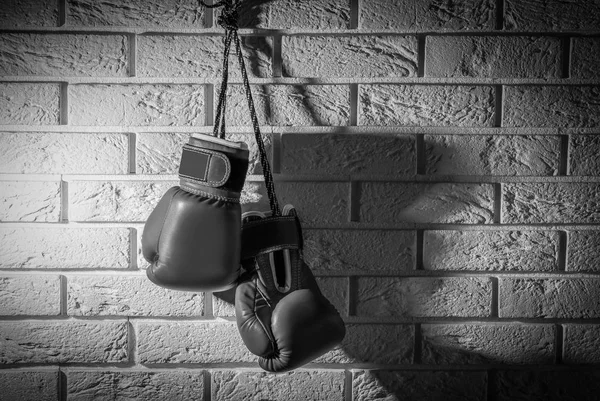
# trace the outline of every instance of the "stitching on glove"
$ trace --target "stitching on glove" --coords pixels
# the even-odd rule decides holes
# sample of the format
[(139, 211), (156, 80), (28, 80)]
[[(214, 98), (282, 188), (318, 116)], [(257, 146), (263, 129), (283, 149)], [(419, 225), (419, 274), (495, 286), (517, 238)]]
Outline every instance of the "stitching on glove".
[(227, 197), (216, 195), (203, 191), (185, 186), (186, 185), (182, 184), (181, 187), (187, 191), (196, 195), (199, 195), (223, 201), (225, 201), (233, 203), (239, 203), (239, 198), (235, 198)]

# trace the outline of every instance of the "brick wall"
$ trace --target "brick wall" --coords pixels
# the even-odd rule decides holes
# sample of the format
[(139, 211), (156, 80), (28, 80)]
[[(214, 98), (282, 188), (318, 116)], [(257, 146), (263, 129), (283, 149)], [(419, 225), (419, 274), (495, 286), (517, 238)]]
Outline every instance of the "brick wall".
[[(0, 318), (0, 400), (84, 400), (88, 399), (215, 400), (598, 400), (600, 383), (600, 1), (518, 0), (392, 0), (254, 1), (242, 11), (242, 34), (261, 125), (271, 156), (280, 201), (297, 206), (305, 227), (306, 255), (323, 289), (346, 319), (348, 334), (342, 346), (292, 374), (270, 375), (261, 371), (238, 337), (228, 296), (167, 291), (146, 280), (139, 242), (144, 221), (165, 190), (176, 183), (180, 148), (191, 132), (211, 133), (219, 78), (222, 28), (193, 0), (84, 0), (22, 0), (0, 2)], [(253, 142), (238, 73), (234, 73), (228, 112), (230, 139)], [(255, 148), (243, 199), (245, 208), (268, 209)]]

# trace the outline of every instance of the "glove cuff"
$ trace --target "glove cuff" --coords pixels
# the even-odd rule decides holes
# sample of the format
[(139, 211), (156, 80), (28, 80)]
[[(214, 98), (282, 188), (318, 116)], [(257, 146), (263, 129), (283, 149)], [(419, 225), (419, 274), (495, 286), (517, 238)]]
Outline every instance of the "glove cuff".
[(302, 233), (300, 224), (296, 216), (280, 216), (278, 217), (268, 217), (258, 220), (243, 223), (242, 228), (242, 243), (241, 260), (245, 260), (259, 255), (273, 252), (284, 249), (302, 249)]

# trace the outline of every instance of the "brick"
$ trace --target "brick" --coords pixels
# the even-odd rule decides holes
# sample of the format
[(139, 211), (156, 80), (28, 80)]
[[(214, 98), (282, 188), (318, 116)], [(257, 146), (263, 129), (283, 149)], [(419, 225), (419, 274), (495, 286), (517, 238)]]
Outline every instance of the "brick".
[(14, 321), (0, 323), (0, 364), (35, 364), (82, 363), (122, 363), (128, 360), (128, 331), (126, 322), (112, 321)]
[(0, 133), (0, 145), (4, 150), (4, 156), (0, 161), (0, 173), (12, 173), (69, 174), (129, 174), (128, 153), (128, 135), (121, 134), (96, 133), (92, 134), (50, 133), (31, 133), (22, 132), (18, 133)]
[(420, 371), (384, 370), (373, 370), (369, 371), (352, 371), (352, 390), (356, 401), (396, 401), (447, 400), (479, 401), (486, 398), (487, 373), (479, 371)]
[[(222, 73), (223, 41), (223, 36), (207, 36), (169, 35), (165, 36), (151, 35), (140, 35), (138, 39), (138, 58), (136, 66), (137, 75), (143, 77), (201, 77), (220, 78)], [(245, 36), (241, 38), (243, 54), (247, 60), (253, 60), (247, 67), (247, 72), (250, 77), (272, 77), (272, 38), (260, 36)], [(234, 49), (229, 60), (229, 77), (240, 79), (241, 75)]]
[(569, 324), (564, 326), (563, 362), (570, 364), (596, 364), (600, 363), (600, 327), (596, 325)]
[(12, 181), (0, 182), (0, 192), (3, 196), (2, 202), (0, 202), (0, 221), (55, 222), (59, 221), (60, 217), (61, 203), (60, 182)]
[(205, 121), (204, 104), (204, 85), (166, 84), (152, 84), (131, 85), (101, 84), (93, 85), (77, 84), (69, 86), (69, 121), (71, 125), (130, 126), (177, 126), (204, 125)]
[(568, 253), (566, 270), (570, 272), (600, 272), (600, 231), (573, 231), (569, 232), (568, 247)]
[[(597, 65), (600, 64), (600, 38), (586, 37), (575, 38), (570, 39), (572, 40), (571, 60), (571, 67), (570, 74), (572, 78), (592, 79), (596, 79), (600, 78), (600, 75), (597, 69)], [(598, 9), (600, 10), (600, 3)]]
[(547, 127), (558, 128), (581, 127), (600, 127), (600, 88), (595, 86), (525, 86), (504, 86), (505, 95), (503, 119), (502, 126), (507, 127)]
[(414, 337), (413, 327), (409, 325), (385, 324), (347, 324), (345, 337), (342, 344), (314, 361), (316, 363), (368, 363), (389, 365), (412, 364)]
[(8, 33), (0, 35), (0, 75), (18, 75), (67, 76), (97, 76), (124, 77), (128, 76), (130, 47), (126, 35), (42, 34), (34, 34)]
[(213, 313), (214, 317), (235, 317), (235, 287), (227, 291), (219, 292), (212, 293)]
[(60, 282), (59, 276), (33, 275), (26, 276), (4, 276), (0, 277), (0, 316), (17, 316), (21, 315), (34, 316), (55, 316), (60, 314), (61, 295)]
[(2, 384), (2, 394), (0, 394), (0, 400), (25, 400), (48, 401), (58, 401), (59, 389), (58, 391), (59, 375), (58, 370), (42, 370), (36, 371), (14, 370), (4, 370), (0, 372), (0, 381)]
[(112, 26), (158, 28), (205, 28), (205, 8), (199, 6), (196, 0), (130, 0), (126, 3), (116, 0), (105, 1), (100, 4), (94, 0), (67, 0), (67, 24), (73, 26)]
[(402, 278), (392, 277), (359, 277), (357, 286), (356, 311), (357, 316), (370, 317), (388, 317), (409, 318), (432, 317), (488, 317), (491, 311), (492, 284), (487, 278), (465, 277), (431, 278), (425, 277)]
[[(286, 126), (294, 125), (307, 126), (344, 126), (349, 124), (350, 108), (349, 86), (342, 85), (251, 85), (251, 90), (259, 124), (263, 125)], [(226, 120), (229, 125), (251, 126), (250, 114), (243, 86), (239, 85), (229, 85), (227, 104)], [(214, 99), (218, 99), (217, 93)]]
[(23, 27), (27, 26), (46, 27), (55, 27), (59, 25), (59, 4), (53, 1), (41, 0), (24, 0), (20, 1), (14, 0), (5, 0), (0, 3), (0, 24), (4, 27)]
[(349, 286), (348, 279), (343, 277), (316, 277), (317, 284), (323, 294), (336, 309), (341, 316), (348, 316), (348, 296), (349, 298), (348, 289)]
[(450, 126), (473, 127), (493, 127), (494, 113), (494, 101), (495, 95), (493, 89), (487, 86), (429, 85), (373, 85), (361, 84), (359, 95), (359, 125), (386, 126)]
[(345, 29), (350, 27), (350, 0), (324, 0), (310, 4), (291, 0), (275, 0), (266, 2), (262, 0), (249, 0), (241, 3), (239, 14), (239, 26), (245, 28), (290, 29), (296, 28), (303, 29)]
[(59, 84), (47, 83), (0, 83), (0, 125), (58, 125), (60, 122), (60, 112), (59, 107), (60, 89)]
[(211, 395), (213, 401), (236, 400), (256, 401), (265, 400), (284, 400), (292, 401), (317, 400), (340, 401), (344, 400), (344, 381), (345, 375), (343, 371), (329, 370), (323, 370), (309, 371), (303, 370), (274, 375), (266, 372), (223, 370), (212, 372)]
[(181, 371), (177, 370), (165, 371), (111, 370), (92, 371), (88, 370), (74, 370), (70, 369), (66, 372), (67, 380), (67, 399), (88, 400), (113, 400), (117, 399), (132, 400), (141, 399), (150, 401), (169, 400), (203, 400), (204, 384), (204, 371)]
[(5, 269), (84, 269), (88, 268), (100, 269), (104, 268), (117, 269), (124, 269), (130, 267), (130, 230), (125, 228), (57, 228), (53, 227), (35, 228), (14, 228), (0, 227), (0, 268)]
[(301, 134), (287, 133), (282, 135), (281, 162), (281, 174), (320, 174), (334, 176), (372, 176), (396, 178), (400, 176), (414, 176), (416, 165), (416, 148), (414, 136), (391, 135), (355, 134)]
[(304, 247), (303, 251), (304, 259), (314, 272), (347, 274), (354, 273), (365, 273), (372, 274), (377, 273), (409, 271), (413, 269), (416, 252), (414, 231), (373, 230), (303, 230)]
[(539, 370), (527, 369), (525, 370), (500, 370), (496, 372), (492, 391), (496, 394), (495, 399), (499, 401), (520, 401), (543, 400), (554, 401), (577, 400), (596, 400), (600, 390), (600, 375), (599, 371), (579, 370)]
[(493, 222), (493, 188), (486, 184), (448, 184), (444, 183), (426, 184), (379, 182), (363, 182), (361, 187), (360, 200), (360, 223), (386, 225), (393, 225), (411, 223), (445, 223), (468, 224), (484, 224)]
[(153, 182), (146, 181), (74, 181), (69, 183), (69, 220), (74, 221), (145, 221), (164, 194), (171, 187), (178, 182), (166, 181)]
[(551, 31), (555, 32), (562, 31), (596, 30), (600, 23), (600, 1), (594, 0), (583, 2), (566, 3), (559, 0), (546, 0), (537, 2), (533, 2), (526, 0), (507, 0), (504, 12), (504, 26), (506, 30), (525, 31)]
[(447, 0), (440, 1), (430, 0), (403, 0), (399, 1), (379, 0), (371, 0), (368, 7), (360, 7), (359, 27), (364, 29), (385, 30), (415, 30), (419, 31), (454, 30), (493, 30), (495, 23), (495, 2), (490, 0), (470, 0), (458, 2)]
[(417, 75), (417, 40), (415, 36), (362, 36), (284, 36), (282, 43), (282, 71), (284, 76), (293, 77), (373, 77), (413, 77)]
[(204, 294), (169, 290), (160, 287), (152, 283), (144, 276), (131, 277), (117, 276), (68, 276), (67, 281), (67, 314), (73, 316), (204, 316)]
[(445, 271), (463, 270), (472, 271), (541, 271), (548, 272), (558, 270), (559, 233), (552, 231), (454, 231), (436, 230), (424, 232), (423, 247), (423, 266), (424, 270)]
[(525, 278), (521, 279), (501, 278), (499, 282), (499, 317), (506, 317), (564, 318), (600, 318), (600, 304), (598, 300), (600, 296), (600, 280), (591, 278), (577, 279), (568, 278), (564, 279), (539, 279)]
[(600, 201), (600, 186), (595, 183), (517, 183), (513, 184), (503, 184), (502, 222), (510, 224), (517, 223), (596, 223), (600, 220), (597, 211), (597, 205)]
[(600, 153), (600, 136), (594, 135), (575, 135), (570, 137), (569, 142), (569, 174), (576, 176), (596, 176), (600, 175), (600, 162), (596, 156)]
[(560, 78), (562, 73), (560, 39), (556, 37), (532, 37), (506, 36), (502, 37), (486, 36), (429, 36), (426, 43), (425, 76), (435, 77), (524, 78)]
[(235, 322), (217, 321), (204, 321), (200, 322), (172, 322), (138, 323), (137, 349), (140, 364), (188, 363), (253, 362), (257, 361), (257, 357), (250, 353), (246, 348), (238, 332)]
[(502, 364), (551, 364), (554, 360), (555, 334), (553, 325), (540, 325), (513, 323), (505, 324), (494, 323), (490, 324), (422, 324), (423, 344), (422, 354), (423, 364), (487, 364), (491, 363)]
[[(183, 145), (188, 142), (190, 134), (178, 133), (141, 133), (137, 135), (137, 146), (136, 151), (137, 157), (136, 168), (137, 173), (142, 174), (177, 174), (179, 167)], [(231, 133), (227, 135), (227, 141), (244, 142), (248, 145), (250, 153), (248, 174), (262, 174), (262, 169), (260, 165), (259, 153), (253, 134), (243, 134)], [(272, 144), (272, 135), (263, 133), (262, 137), (269, 160), (271, 160)]]
[(425, 142), (426, 174), (439, 175), (506, 175), (529, 176), (552, 176), (558, 174), (560, 159), (560, 138), (556, 136), (500, 136), (464, 135), (425, 135)]

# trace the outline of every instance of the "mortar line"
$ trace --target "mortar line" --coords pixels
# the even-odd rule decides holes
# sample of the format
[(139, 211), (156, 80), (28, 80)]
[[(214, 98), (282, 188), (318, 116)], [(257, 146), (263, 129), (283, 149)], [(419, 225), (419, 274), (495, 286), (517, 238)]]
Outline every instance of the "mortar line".
[(61, 204), (60, 215), (60, 223), (64, 224), (69, 222), (69, 205), (68, 186), (69, 186), (68, 182), (63, 180), (63, 177), (61, 177), (60, 186), (60, 196), (61, 196), (60, 200)]
[(497, 0), (496, 3), (496, 15), (495, 26), (496, 30), (502, 31), (504, 28), (504, 11), (505, 7), (504, 0)]
[(213, 307), (213, 293), (211, 292), (204, 292), (204, 318), (208, 319), (212, 319), (214, 318)]
[(67, 277), (64, 275), (60, 275), (59, 278), (60, 291), (59, 298), (59, 311), (61, 317), (68, 317), (67, 310), (68, 295), (67, 292), (68, 291), (67, 286)]
[(130, 34), (127, 35), (129, 42), (130, 47), (129, 52), (129, 77), (137, 77), (137, 40), (138, 34)]
[(282, 63), (283, 63), (282, 58), (282, 36), (277, 34), (273, 36), (272, 59), (272, 74), (273, 78), (278, 78), (282, 77), (282, 70), (283, 72)]
[(570, 135), (560, 135), (560, 156), (558, 176), (568, 176), (570, 173), (570, 166), (569, 168), (570, 160)]
[(560, 230), (558, 233), (558, 254), (557, 256), (558, 272), (564, 273), (567, 271), (568, 261), (568, 240), (569, 236), (568, 231), (564, 230)]
[(561, 67), (562, 69), (561, 73), (561, 77), (567, 79), (571, 77), (571, 70), (572, 48), (572, 37), (561, 37), (562, 51), (561, 57), (562, 59), (562, 63)]
[(129, 150), (128, 154), (129, 158), (128, 163), (129, 170), (129, 174), (137, 174), (137, 133), (131, 132), (126, 135), (128, 135), (128, 142)]
[(209, 127), (214, 125), (214, 84), (204, 84), (205, 110), (205, 126), (209, 126)]
[(358, 29), (359, 27), (359, 21), (361, 4), (361, 0), (351, 0), (350, 3), (350, 17), (349, 26), (348, 28), (352, 30), (354, 29)]
[(60, 366), (59, 365), (58, 372), (58, 390), (57, 388), (58, 394), (58, 399), (61, 401), (67, 401), (68, 397), (68, 385), (66, 373), (64, 372)]
[(493, 192), (494, 196), (493, 213), (493, 224), (502, 224), (502, 200), (503, 184), (500, 182), (492, 184), (494, 188)]
[(58, 0), (58, 9), (59, 7), (58, 14), (58, 27), (62, 27), (66, 25), (67, 21), (68, 13), (67, 0)]
[(487, 370), (487, 384), (486, 389), (487, 401), (496, 401), (497, 399), (495, 390), (496, 378), (497, 372), (495, 368), (492, 368)]
[[(205, 8), (205, 14), (204, 18), (205, 28), (213, 28), (214, 10), (213, 8)], [(211, 5), (213, 4), (213, 0), (206, 0), (207, 4)]]
[(413, 270), (424, 270), (423, 262), (424, 248), (423, 250), (424, 244), (424, 231), (426, 230), (420, 229), (416, 229), (416, 237), (415, 242), (416, 240), (415, 248), (416, 246), (415, 259), (415, 266), (413, 266)]
[(503, 101), (504, 93), (502, 84), (498, 85), (494, 85), (495, 89), (495, 96), (494, 119), (494, 127), (498, 128), (502, 128), (503, 114), (504, 114), (503, 109)]
[(559, 365), (563, 365), (563, 352), (564, 346), (563, 348), (564, 335), (563, 328), (562, 324), (555, 324), (555, 352), (556, 350), (555, 359), (555, 364)]
[(349, 125), (352, 126), (358, 126), (358, 84), (349, 84), (349, 104), (350, 108)]
[(65, 125), (69, 125), (69, 98), (68, 94), (69, 90), (69, 82), (60, 82), (59, 107), (59, 125), (63, 126)]
[(499, 281), (497, 277), (490, 277), (491, 285), (491, 293), (490, 314), (489, 318), (493, 319), (497, 319), (499, 316)]
[(422, 364), (422, 346), (423, 342), (422, 337), (422, 331), (420, 322), (413, 325), (413, 337), (414, 335), (413, 343), (413, 359), (412, 364)]
[(136, 328), (133, 324), (131, 320), (127, 317), (127, 327), (128, 333), (127, 331), (128, 347), (128, 363), (135, 365), (139, 365), (139, 356), (137, 352), (137, 335)]
[(356, 276), (349, 276), (348, 279), (348, 316), (355, 316), (356, 314), (357, 292), (358, 284)]
[(129, 270), (139, 270), (139, 267), (137, 259), (138, 251), (138, 241), (137, 241), (139, 233), (137, 228), (131, 227), (130, 229), (129, 227), (130, 237), (129, 241), (130, 245), (130, 257)]
[(212, 393), (212, 372), (206, 369), (203, 369), (203, 400), (207, 401), (211, 401)]
[(349, 212), (349, 217), (348, 222), (360, 222), (360, 209), (361, 187), (361, 181), (351, 181), (349, 184), (349, 205), (350, 203)]
[(282, 146), (282, 134), (278, 132), (275, 133), (271, 134), (272, 142), (271, 154), (272, 172), (274, 174), (281, 174)]
[(421, 78), (425, 76), (426, 48), (426, 42), (427, 38), (426, 34), (418, 34), (417, 37), (417, 77)]
[(426, 175), (426, 157), (425, 140), (424, 138), (425, 134), (416, 134), (416, 175)]

